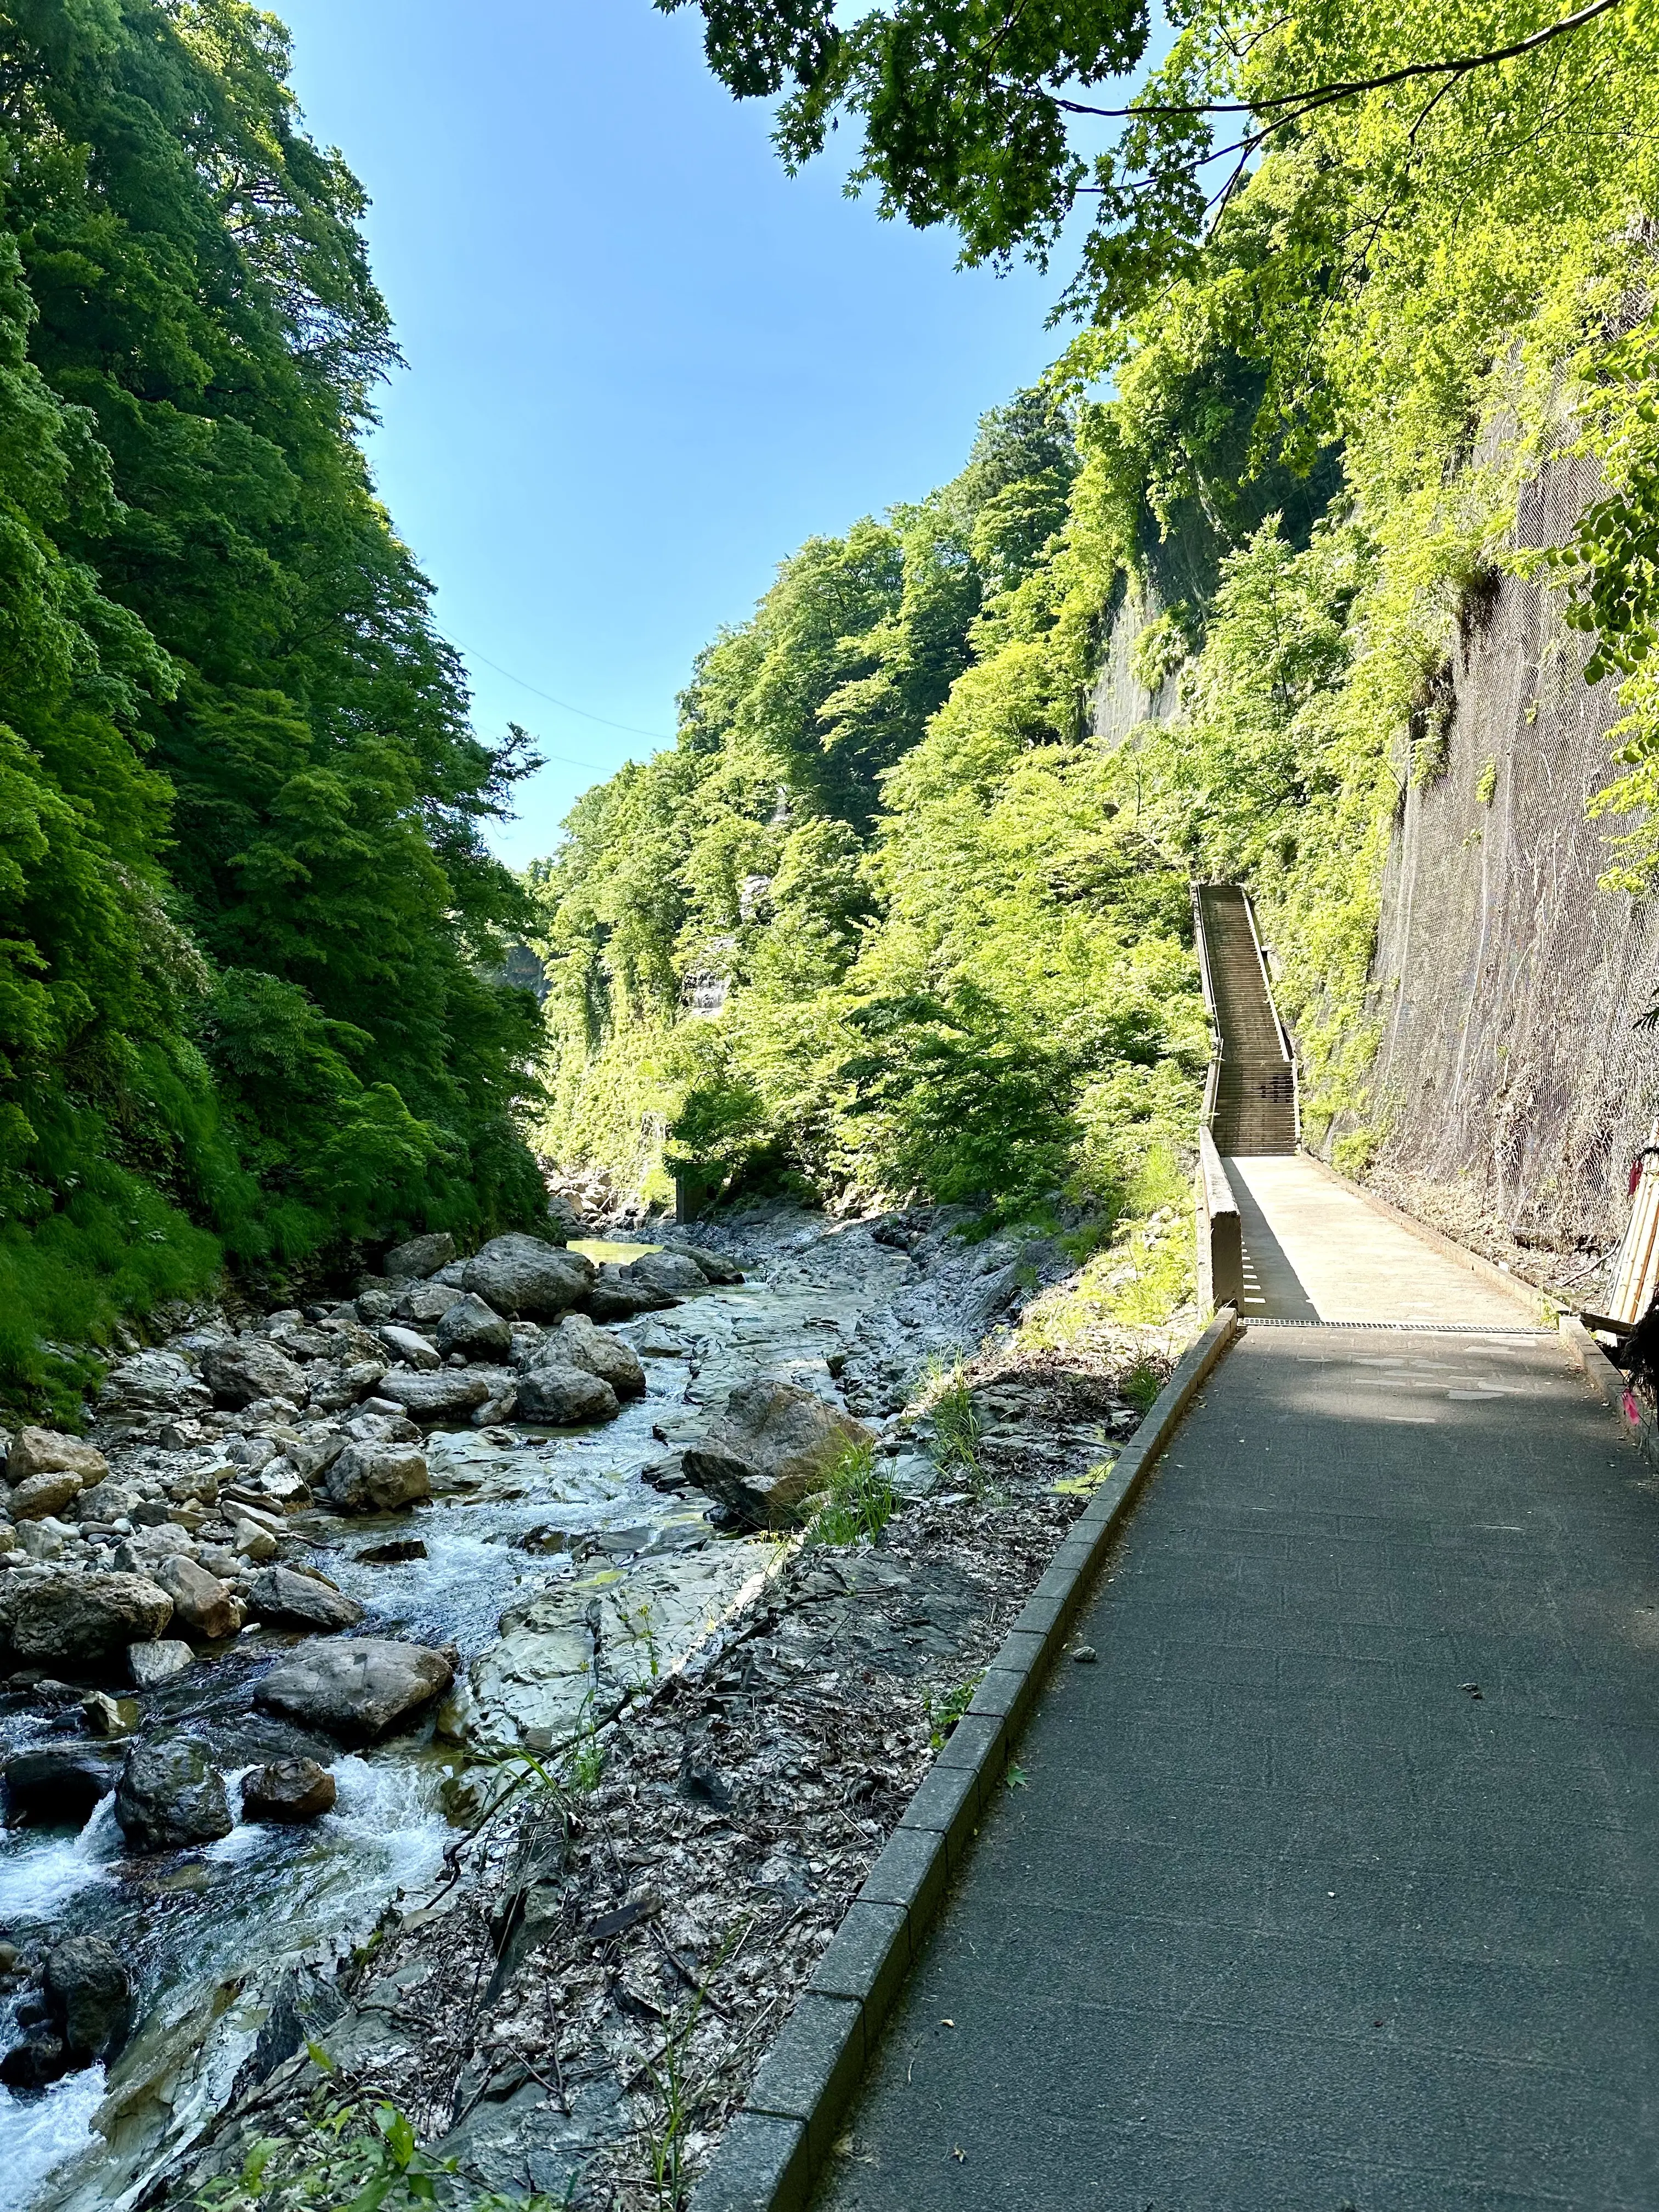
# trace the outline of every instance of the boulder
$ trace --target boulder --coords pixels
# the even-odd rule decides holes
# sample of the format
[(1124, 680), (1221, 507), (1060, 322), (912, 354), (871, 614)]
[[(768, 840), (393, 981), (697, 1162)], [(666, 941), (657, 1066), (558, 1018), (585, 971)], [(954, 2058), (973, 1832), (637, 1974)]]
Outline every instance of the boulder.
[(551, 1319), (580, 1304), (595, 1280), (595, 1270), (586, 1256), (526, 1234), (511, 1234), (493, 1239), (466, 1265), (464, 1285), (503, 1316)]
[(586, 1233), (586, 1224), (580, 1208), (573, 1200), (564, 1194), (556, 1191), (549, 1195), (546, 1212), (547, 1233), (554, 1242), (562, 1245)]
[(643, 1255), (623, 1268), (624, 1279), (663, 1294), (678, 1294), (708, 1288), (708, 1279), (694, 1260), (682, 1253), (665, 1249)]
[(247, 1600), (252, 1615), (268, 1626), (331, 1634), (356, 1626), (364, 1618), (365, 1607), (330, 1584), (285, 1566), (268, 1565), (254, 1578)]
[(624, 1322), (643, 1314), (674, 1307), (679, 1301), (671, 1293), (650, 1289), (644, 1283), (625, 1278), (620, 1270), (602, 1273), (581, 1303), (583, 1310), (598, 1322)]
[(3, 1788), (8, 1821), (14, 1825), (25, 1821), (48, 1826), (82, 1826), (100, 1801), (115, 1787), (122, 1757), (115, 1747), (75, 1741), (51, 1743), (12, 1755), (3, 1765)]
[(417, 1237), (395, 1247), (386, 1254), (383, 1265), (384, 1274), (390, 1278), (427, 1278), (456, 1260), (456, 1240), (447, 1232), (434, 1232)]
[(341, 1413), (376, 1389), (387, 1368), (384, 1358), (372, 1360), (354, 1360), (346, 1366), (327, 1369), (321, 1381), (313, 1386), (310, 1401), (313, 1408), (327, 1413)]
[(575, 1425), (611, 1419), (621, 1411), (618, 1397), (609, 1383), (587, 1370), (562, 1360), (543, 1364), (520, 1379), (517, 1394), (517, 1417), (524, 1421), (559, 1425)]
[(247, 1559), (262, 1562), (274, 1558), (277, 1550), (277, 1539), (270, 1530), (251, 1518), (244, 1517), (237, 1520), (233, 1538), (235, 1551)]
[(382, 1443), (352, 1443), (340, 1454), (322, 1480), (322, 1494), (337, 1510), (351, 1514), (396, 1510), (431, 1495), (427, 1461), (422, 1451), (408, 1446)]
[(18, 1484), (5, 1504), (14, 1522), (37, 1520), (58, 1515), (81, 1494), (83, 1486), (82, 1475), (70, 1470), (45, 1471), (30, 1475)]
[(225, 1584), (194, 1561), (179, 1553), (161, 1560), (154, 1571), (154, 1581), (173, 1601), (172, 1626), (199, 1641), (216, 1642), (237, 1635), (241, 1626), (240, 1610), (235, 1597)]
[(251, 1334), (210, 1346), (202, 1358), (202, 1375), (216, 1403), (237, 1409), (265, 1397), (282, 1397), (296, 1403), (304, 1401), (307, 1390), (302, 1370), (266, 1337)]
[(82, 1574), (56, 1567), (16, 1568), (0, 1579), (0, 1631), (17, 1661), (92, 1667), (125, 1652), (129, 1644), (157, 1638), (172, 1620), (173, 1605), (166, 1592), (147, 1576), (127, 1572)]
[(70, 2069), (70, 2058), (62, 2039), (47, 2028), (34, 2028), (0, 2058), (0, 2082), (10, 2088), (26, 2091), (41, 2089), (59, 2079)]
[(134, 1700), (119, 1700), (104, 1691), (91, 1691), (82, 1699), (80, 1709), (84, 1724), (93, 1736), (113, 1740), (131, 1735), (137, 1721), (137, 1708)]
[(500, 1378), (471, 1368), (453, 1369), (443, 1368), (431, 1374), (392, 1372), (381, 1378), (376, 1395), (401, 1407), (412, 1420), (431, 1425), (451, 1420), (463, 1420), (491, 1397)]
[(422, 1280), (403, 1285), (392, 1317), (396, 1321), (416, 1323), (425, 1328), (438, 1322), (457, 1297), (456, 1289), (434, 1280)]
[(195, 1658), (190, 1644), (180, 1639), (166, 1638), (130, 1645), (127, 1655), (128, 1674), (135, 1687), (142, 1691), (158, 1687), (187, 1670)]
[(76, 1510), (79, 1520), (112, 1523), (121, 1517), (131, 1517), (141, 1501), (137, 1491), (111, 1476), (81, 1492)]
[(78, 1437), (36, 1427), (25, 1426), (12, 1442), (6, 1460), (6, 1477), (14, 1487), (44, 1474), (68, 1474), (76, 1476), (76, 1489), (100, 1481), (110, 1471), (103, 1453)]
[(644, 1370), (637, 1354), (629, 1346), (596, 1326), (586, 1316), (574, 1314), (565, 1316), (550, 1343), (549, 1354), (590, 1372), (607, 1382), (619, 1398), (645, 1395), (647, 1385)]
[(447, 1356), (459, 1352), (470, 1359), (504, 1360), (512, 1349), (513, 1335), (510, 1324), (476, 1293), (467, 1292), (450, 1304), (436, 1324), (436, 1341), (439, 1351)]
[(241, 1786), (242, 1810), (246, 1820), (264, 1823), (294, 1824), (311, 1821), (332, 1810), (337, 1799), (334, 1774), (311, 1759), (297, 1758), (278, 1760), (245, 1776)]
[(134, 1358), (118, 1361), (106, 1376), (97, 1395), (97, 1417), (116, 1429), (138, 1429), (163, 1413), (203, 1413), (213, 1403), (193, 1366), (174, 1352), (135, 1352)]
[(386, 1350), (397, 1358), (420, 1370), (433, 1370), (442, 1364), (442, 1356), (425, 1337), (410, 1328), (389, 1323), (380, 1330), (380, 1337)]
[(676, 1240), (663, 1249), (691, 1259), (708, 1283), (715, 1285), (741, 1285), (745, 1279), (743, 1270), (727, 1256), (703, 1246)]
[(374, 1741), (411, 1719), (451, 1686), (455, 1668), (448, 1653), (416, 1644), (386, 1639), (362, 1638), (342, 1643), (307, 1644), (271, 1670), (255, 1689), (253, 1703), (259, 1709), (305, 1727), (318, 1727), (346, 1745), (362, 1746)]
[(85, 1936), (70, 1937), (55, 1946), (48, 1955), (44, 1978), (45, 1995), (53, 2027), (60, 2035), (72, 2063), (85, 2064), (112, 2059), (125, 2045), (131, 2030), (133, 2004), (131, 1979), (113, 1947), (101, 1938)]
[(726, 1505), (749, 1527), (787, 1527), (799, 1522), (802, 1502), (824, 1487), (837, 1461), (848, 1447), (872, 1443), (871, 1433), (864, 1425), (803, 1388), (761, 1376), (732, 1392), (722, 1413), (705, 1437), (683, 1453), (686, 1478)]
[(184, 1734), (137, 1742), (129, 1753), (116, 1788), (116, 1819), (131, 1844), (142, 1851), (171, 1850), (215, 1840), (229, 1833), (234, 1825), (222, 1774), (212, 1765), (206, 1744)]

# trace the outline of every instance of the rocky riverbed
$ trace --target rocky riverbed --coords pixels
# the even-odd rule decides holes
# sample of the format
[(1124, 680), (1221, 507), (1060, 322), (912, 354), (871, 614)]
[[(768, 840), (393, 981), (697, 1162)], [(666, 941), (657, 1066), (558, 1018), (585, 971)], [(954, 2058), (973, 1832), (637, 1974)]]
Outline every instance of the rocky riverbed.
[[(112, 1370), (88, 1438), (9, 1438), (0, 1612), (11, 1671), (0, 1692), (9, 1828), (1, 1846), (0, 2156), (20, 2207), (186, 2201), (257, 2132), (303, 2132), (312, 2100), (368, 2084), (458, 2162), (460, 2199), (489, 2187), (598, 2203), (653, 2203), (661, 2158), (694, 2171), (1010, 1617), (1134, 1413), (1123, 1377), (1156, 1372), (1166, 1346), (1133, 1333), (1061, 1358), (1000, 1343), (1018, 1308), (1066, 1268), (1047, 1243), (963, 1243), (937, 1213), (843, 1224), (776, 1209), (674, 1250), (503, 1239), (468, 1259), (422, 1239), (346, 1301), (269, 1316), (200, 1314)], [(823, 1467), (859, 1442), (893, 1514), (873, 1542), (798, 1542)], [(945, 1401), (922, 1374), (981, 1345), (993, 1341)], [(662, 2106), (664, 2057), (696, 2094)], [(306, 2045), (332, 2054), (326, 2084)]]

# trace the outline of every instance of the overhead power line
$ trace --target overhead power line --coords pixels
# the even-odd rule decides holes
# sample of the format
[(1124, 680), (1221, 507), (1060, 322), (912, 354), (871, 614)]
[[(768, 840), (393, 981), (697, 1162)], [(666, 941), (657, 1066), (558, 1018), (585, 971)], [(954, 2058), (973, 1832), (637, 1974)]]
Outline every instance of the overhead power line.
[[(470, 656), (526, 691), (566, 712), (599, 726), (645, 738), (659, 744), (670, 744), (675, 741), (672, 737), (614, 721), (556, 697), (503, 667), (475, 649), (465, 648)], [(595, 768), (596, 772), (602, 772), (595, 763), (572, 761), (566, 764)]]

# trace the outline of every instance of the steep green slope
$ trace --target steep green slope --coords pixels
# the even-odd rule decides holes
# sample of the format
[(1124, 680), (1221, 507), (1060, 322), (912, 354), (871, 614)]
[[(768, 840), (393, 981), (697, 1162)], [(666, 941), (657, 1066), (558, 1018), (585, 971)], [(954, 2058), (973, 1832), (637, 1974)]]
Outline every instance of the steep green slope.
[(422, 1223), (476, 1229), (528, 1215), (539, 1186), (514, 1116), (535, 1036), (532, 1002), (488, 981), (501, 927), (520, 920), (523, 894), (480, 839), (523, 763), (521, 744), (491, 750), (471, 734), (458, 664), (429, 625), (427, 587), (376, 501), (355, 437), (392, 343), (356, 230), (362, 196), (337, 155), (322, 154), (296, 129), (280, 26), (236, 1), (96, 0), (86, 7), (20, 0), (0, 12), (7, 163), (0, 210), (0, 1382), (27, 1394), (51, 1382), (40, 1340), (102, 1334), (118, 1313), (211, 1281), (222, 1255), (268, 1269)]

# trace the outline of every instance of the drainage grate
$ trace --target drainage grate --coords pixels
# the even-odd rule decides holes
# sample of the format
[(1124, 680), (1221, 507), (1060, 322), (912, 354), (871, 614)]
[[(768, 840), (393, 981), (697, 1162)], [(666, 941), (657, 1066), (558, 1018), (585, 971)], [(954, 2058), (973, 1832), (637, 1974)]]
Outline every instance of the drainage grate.
[(1439, 1322), (1422, 1321), (1330, 1321), (1263, 1316), (1244, 1313), (1240, 1317), (1244, 1327), (1304, 1329), (1331, 1329), (1467, 1334), (1486, 1337), (1553, 1338), (1559, 1332), (1541, 1327), (1504, 1326), (1500, 1324)]

